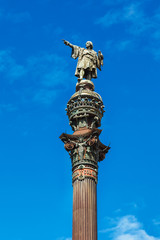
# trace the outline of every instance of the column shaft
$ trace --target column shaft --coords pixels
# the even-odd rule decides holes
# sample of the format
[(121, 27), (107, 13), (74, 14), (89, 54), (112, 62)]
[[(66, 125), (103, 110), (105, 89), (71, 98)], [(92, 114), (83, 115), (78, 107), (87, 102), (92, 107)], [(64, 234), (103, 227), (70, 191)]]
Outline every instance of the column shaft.
[(97, 240), (97, 185), (94, 180), (89, 178), (85, 178), (85, 179), (81, 181), (77, 180), (73, 183), (73, 229), (72, 240)]

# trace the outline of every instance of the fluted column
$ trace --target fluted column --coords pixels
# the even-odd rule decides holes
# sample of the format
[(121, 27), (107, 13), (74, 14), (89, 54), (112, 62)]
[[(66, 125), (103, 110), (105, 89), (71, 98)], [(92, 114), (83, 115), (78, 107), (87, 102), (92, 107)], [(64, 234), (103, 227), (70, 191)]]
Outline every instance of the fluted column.
[(97, 240), (97, 186), (96, 182), (92, 179), (88, 178), (86, 178), (82, 181), (76, 180), (73, 184), (73, 227), (72, 240)]

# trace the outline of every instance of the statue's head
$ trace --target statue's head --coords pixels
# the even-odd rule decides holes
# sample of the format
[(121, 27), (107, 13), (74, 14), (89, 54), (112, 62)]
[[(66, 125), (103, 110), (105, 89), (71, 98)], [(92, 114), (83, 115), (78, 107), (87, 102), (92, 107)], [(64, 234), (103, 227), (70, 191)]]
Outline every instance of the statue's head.
[(93, 43), (91, 41), (87, 41), (86, 44), (86, 48), (94, 49), (93, 48)]

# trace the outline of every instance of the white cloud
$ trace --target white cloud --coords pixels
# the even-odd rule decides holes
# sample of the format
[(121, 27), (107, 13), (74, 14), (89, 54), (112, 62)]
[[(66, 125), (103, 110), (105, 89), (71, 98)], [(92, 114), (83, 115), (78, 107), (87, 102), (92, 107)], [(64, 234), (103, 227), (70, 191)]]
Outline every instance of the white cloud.
[(0, 53), (0, 73), (2, 74), (11, 81), (13, 81), (23, 76), (26, 72), (26, 71), (23, 65), (17, 63), (15, 59), (11, 56), (11, 52), (8, 50), (1, 50)]
[(109, 27), (115, 24), (121, 24), (128, 23), (130, 24), (129, 28), (127, 25), (126, 30), (130, 32), (131, 34), (136, 35), (145, 31), (153, 26), (153, 24), (150, 19), (148, 19), (145, 15), (143, 11), (143, 9), (140, 4), (134, 3), (135, 4), (131, 3), (133, 4), (126, 5), (119, 9), (116, 8), (109, 11), (103, 16), (99, 18), (96, 22), (96, 24), (100, 24), (105, 27)]
[(116, 12), (110, 11), (108, 12), (104, 15), (105, 16), (99, 18), (96, 22), (98, 24), (100, 24), (106, 27), (108, 27), (112, 25), (117, 23), (119, 21), (121, 14), (120, 12)]
[[(110, 233), (110, 239), (115, 240), (160, 240), (160, 238), (157, 238), (148, 234), (143, 228), (142, 224), (137, 220), (135, 216), (131, 215), (128, 215), (117, 219), (113, 227), (105, 229), (100, 231), (100, 233)], [(113, 220), (112, 223), (114, 222)]]
[(124, 8), (124, 19), (133, 20), (141, 18), (143, 15), (142, 11), (140, 11), (139, 6), (139, 4), (132, 4), (134, 3), (131, 4)]
[(117, 49), (121, 51), (125, 50), (127, 48), (132, 48), (132, 42), (129, 40), (123, 40), (125, 41), (121, 41), (117, 43)]
[[(23, 99), (28, 98), (25, 94), (29, 94), (29, 98), (36, 102), (42, 103), (47, 105), (52, 103), (60, 92), (61, 91), (63, 92), (67, 90), (71, 82), (74, 81), (74, 78), (70, 77), (68, 65), (68, 62), (65, 62), (64, 58), (55, 54), (42, 53), (36, 56), (29, 57), (23, 64), (19, 64), (16, 60), (12, 55), (11, 51), (7, 50), (0, 50), (0, 69), (1, 81), (5, 81), (7, 83), (12, 84), (16, 81), (22, 81), (21, 87), (25, 88), (24, 89), (23, 94)], [(27, 91), (26, 84), (28, 88)]]
[(64, 61), (62, 57), (55, 54), (54, 54), (43, 53), (38, 56), (31, 57), (28, 59), (26, 67), (34, 82), (37, 86), (36, 85), (36, 90), (33, 97), (33, 100), (37, 102), (49, 105), (50, 104), (55, 100), (58, 94), (60, 94), (60, 91), (65, 91), (68, 89), (70, 82), (71, 84), (72, 79), (70, 76), (68, 69), (68, 63)]
[(156, 219), (153, 219), (153, 224), (157, 226), (160, 226), (160, 218)]
[(115, 52), (119, 51), (123, 51), (127, 49), (128, 50), (132, 50), (134, 46), (133, 41), (126, 39), (127, 40), (115, 41), (110, 41), (110, 40), (106, 42), (105, 47), (107, 51), (108, 52), (112, 52), (117, 51)]
[[(146, 8), (145, 8), (147, 1), (143, 1), (139, 2), (138, 1), (134, 1), (134, 3), (127, 1), (115, 1), (118, 3), (122, 2), (122, 6), (118, 7), (114, 5), (111, 9), (107, 10), (106, 14), (98, 19), (97, 18), (96, 24), (98, 24), (102, 26), (107, 28), (111, 27), (115, 25), (119, 25), (119, 29), (126, 32), (127, 39), (119, 40), (118, 39), (119, 42), (123, 41), (124, 44), (120, 46), (121, 51), (123, 48), (125, 49), (125, 43), (133, 42), (133, 45), (135, 42), (137, 46), (142, 46), (140, 43), (143, 41), (143, 50), (147, 50), (147, 51), (152, 53), (155, 58), (156, 59), (160, 59), (160, 47), (159, 43), (160, 39), (160, 32), (159, 28), (160, 22), (160, 8), (156, 10), (150, 15), (146, 12)], [(115, 40), (115, 45), (113, 46), (117, 47), (117, 43)]]
[[(62, 85), (67, 86), (67, 79), (69, 78), (68, 67), (68, 63), (63, 60), (65, 59), (56, 54), (41, 53), (39, 55), (28, 58), (27, 62), (26, 67), (30, 73), (31, 73), (33, 78), (37, 81), (41, 82), (42, 85), (46, 87), (57, 87)], [(66, 81), (66, 85), (65, 83)]]
[(56, 99), (57, 93), (55, 90), (43, 89), (38, 89), (37, 91), (36, 89), (35, 95), (33, 97), (33, 101), (42, 103), (48, 105), (50, 104)]

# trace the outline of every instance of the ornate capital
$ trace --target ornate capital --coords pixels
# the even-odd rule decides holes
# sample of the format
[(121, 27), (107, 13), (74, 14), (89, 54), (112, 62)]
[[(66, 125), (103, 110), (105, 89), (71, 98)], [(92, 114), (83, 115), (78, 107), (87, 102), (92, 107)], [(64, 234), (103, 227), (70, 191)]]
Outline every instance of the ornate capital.
[[(73, 177), (73, 181), (75, 181), (75, 179), (82, 180), (86, 177), (90, 177), (94, 179), (97, 179), (98, 162), (103, 160), (110, 147), (104, 145), (100, 142), (99, 137), (101, 130), (97, 129), (91, 129), (93, 130), (85, 129), (81, 130), (81, 131), (76, 132), (72, 135), (66, 134), (63, 133), (60, 137), (60, 139), (64, 142), (64, 146), (67, 151), (69, 152), (71, 159), (72, 163)], [(82, 168), (83, 165), (83, 170)]]

